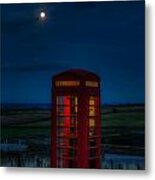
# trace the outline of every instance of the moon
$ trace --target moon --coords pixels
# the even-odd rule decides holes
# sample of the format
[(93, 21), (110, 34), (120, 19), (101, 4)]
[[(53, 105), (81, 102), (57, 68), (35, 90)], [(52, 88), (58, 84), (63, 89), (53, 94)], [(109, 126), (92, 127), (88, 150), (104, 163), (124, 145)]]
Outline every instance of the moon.
[(46, 18), (46, 13), (43, 11), (40, 12), (40, 17), (42, 20)]

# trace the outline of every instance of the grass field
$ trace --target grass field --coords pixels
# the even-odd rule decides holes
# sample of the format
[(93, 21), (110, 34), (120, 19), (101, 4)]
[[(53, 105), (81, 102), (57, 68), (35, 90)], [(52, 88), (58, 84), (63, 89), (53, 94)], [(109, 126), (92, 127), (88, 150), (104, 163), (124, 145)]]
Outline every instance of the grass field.
[[(121, 152), (125, 152), (129, 154), (140, 154), (144, 154), (144, 139), (145, 119), (144, 121), (145, 114), (143, 105), (138, 105), (122, 106), (116, 105), (118, 106), (108, 106), (102, 107), (102, 117), (101, 121), (102, 129), (102, 141), (103, 149), (109, 152), (113, 151), (118, 153)], [(1, 125), (2, 125), (1, 132), (1, 138), (19, 138), (36, 137), (43, 136), (50, 137), (51, 129), (50, 127), (51, 123), (50, 110), (40, 109), (39, 110), (35, 109), (8, 109), (6, 110), (2, 110)]]
[[(145, 114), (143, 105), (116, 105), (114, 106), (102, 106), (101, 113), (102, 140), (102, 161), (103, 163), (102, 168), (117, 169), (144, 169), (145, 165), (144, 157), (145, 153), (145, 144), (144, 140), (145, 134)], [(50, 167), (50, 152), (51, 118), (51, 114), (50, 110), (46, 109), (36, 108), (9, 108), (1, 110), (1, 143), (5, 142), (9, 143), (16, 142), (16, 143), (20, 140), (25, 141), (28, 147), (27, 150), (21, 153), (12, 151), (6, 152), (5, 151), (1, 153), (2, 160), (1, 162), (1, 166), (7, 166), (38, 167)], [(123, 160), (125, 156), (128, 159)], [(140, 157), (142, 160), (138, 161)], [(118, 158), (120, 159), (118, 163)]]

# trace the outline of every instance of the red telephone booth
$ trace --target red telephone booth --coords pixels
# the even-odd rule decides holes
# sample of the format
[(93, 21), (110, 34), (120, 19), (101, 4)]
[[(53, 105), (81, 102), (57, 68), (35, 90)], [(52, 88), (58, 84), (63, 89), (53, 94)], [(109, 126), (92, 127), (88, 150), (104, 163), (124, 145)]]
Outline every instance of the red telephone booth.
[(101, 129), (100, 96), (100, 81), (99, 77), (95, 74), (91, 72), (83, 70), (68, 70), (57, 75), (53, 77), (52, 86), (52, 119), (51, 142), (51, 167), (64, 168), (100, 168), (101, 164)]

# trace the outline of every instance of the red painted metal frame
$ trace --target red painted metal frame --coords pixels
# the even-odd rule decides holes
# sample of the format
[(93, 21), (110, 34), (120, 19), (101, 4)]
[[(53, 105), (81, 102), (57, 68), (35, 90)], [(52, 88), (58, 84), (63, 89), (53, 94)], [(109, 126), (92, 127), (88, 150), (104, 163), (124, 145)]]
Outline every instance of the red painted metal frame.
[[(78, 122), (78, 128), (77, 149), (77, 155), (74, 161), (76, 161), (76, 168), (91, 168), (90, 165), (90, 158), (89, 153), (90, 155), (89, 138), (89, 97), (92, 96), (97, 97), (97, 106), (96, 110), (97, 110), (95, 126), (96, 127), (95, 132), (96, 130), (96, 145), (95, 149), (96, 153), (95, 158), (94, 157), (95, 164), (93, 168), (101, 168), (101, 115), (100, 108), (101, 110), (100, 104), (100, 81), (99, 77), (95, 74), (87, 71), (79, 70), (70, 70), (57, 75), (53, 78), (52, 85), (52, 109), (51, 114), (52, 118), (51, 129), (51, 167), (58, 167), (57, 160), (57, 147), (56, 143), (57, 139), (57, 127), (56, 118), (57, 114), (56, 107), (56, 97), (59, 96), (77, 96), (78, 98), (78, 112), (77, 116)], [(76, 80), (80, 81), (80, 86), (76, 87), (57, 87), (55, 86), (55, 82), (61, 80)], [(86, 87), (84, 83), (88, 80), (98, 82), (99, 86), (99, 87)], [(65, 168), (69, 168), (68, 163), (64, 163), (63, 166)], [(66, 113), (68, 113), (67, 110)]]

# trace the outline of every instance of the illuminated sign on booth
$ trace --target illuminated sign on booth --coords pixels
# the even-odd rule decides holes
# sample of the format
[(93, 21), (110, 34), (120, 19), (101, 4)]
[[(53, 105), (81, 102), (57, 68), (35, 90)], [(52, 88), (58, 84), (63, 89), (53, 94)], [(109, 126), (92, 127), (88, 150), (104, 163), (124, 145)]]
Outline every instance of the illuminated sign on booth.
[(90, 81), (86, 81), (85, 85), (89, 87), (98, 87), (98, 82)]
[(58, 86), (56, 87), (61, 86), (79, 86), (80, 85), (80, 81), (57, 81), (55, 82), (55, 86)]

